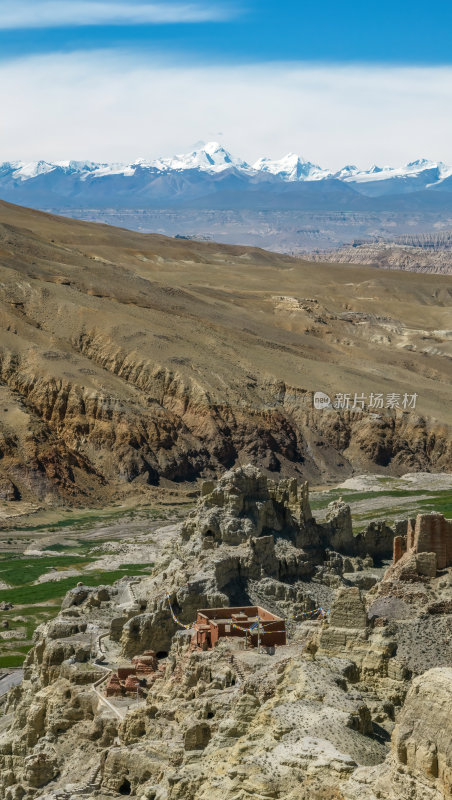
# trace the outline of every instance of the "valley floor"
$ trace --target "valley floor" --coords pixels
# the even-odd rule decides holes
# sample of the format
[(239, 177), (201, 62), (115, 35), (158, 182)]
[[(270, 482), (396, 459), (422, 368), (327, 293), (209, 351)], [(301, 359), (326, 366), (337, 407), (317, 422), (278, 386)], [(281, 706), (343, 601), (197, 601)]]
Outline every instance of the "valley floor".
[[(31, 646), (35, 628), (58, 613), (63, 596), (80, 581), (92, 586), (114, 582), (124, 576), (139, 576), (148, 573), (171, 536), (171, 524), (180, 521), (193, 506), (194, 501), (183, 488), (176, 497), (164, 494), (151, 505), (129, 502), (109, 508), (66, 511), (42, 510), (26, 515), (25, 519), (7, 516), (7, 506), (4, 505), (4, 529), (0, 531), (0, 669), (20, 666)], [(447, 474), (407, 474), (401, 478), (373, 475), (356, 476), (339, 485), (310, 490), (310, 502), (314, 515), (320, 521), (324, 520), (328, 511), (328, 504), (340, 498), (351, 507), (354, 530), (358, 533), (373, 519), (384, 519), (390, 524), (400, 517), (413, 517), (420, 512), (437, 511), (452, 517), (452, 476)]]

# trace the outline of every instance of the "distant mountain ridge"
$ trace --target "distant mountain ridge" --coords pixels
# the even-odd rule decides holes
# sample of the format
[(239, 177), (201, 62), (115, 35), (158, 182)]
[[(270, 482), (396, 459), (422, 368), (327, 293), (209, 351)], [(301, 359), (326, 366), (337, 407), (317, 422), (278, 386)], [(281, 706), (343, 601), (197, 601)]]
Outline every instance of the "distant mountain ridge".
[(21, 161), (0, 163), (0, 197), (5, 200), (41, 208), (109, 207), (114, 208), (152, 208), (168, 206), (226, 208), (250, 208), (378, 210), (390, 208), (397, 210), (452, 208), (452, 165), (421, 159), (398, 168), (373, 166), (366, 171), (350, 164), (335, 172), (323, 168), (292, 153), (278, 160), (263, 157), (251, 165), (242, 159), (233, 157), (221, 144), (211, 142), (185, 154), (151, 160), (139, 159), (131, 163), (103, 163), (88, 161), (25, 162)]

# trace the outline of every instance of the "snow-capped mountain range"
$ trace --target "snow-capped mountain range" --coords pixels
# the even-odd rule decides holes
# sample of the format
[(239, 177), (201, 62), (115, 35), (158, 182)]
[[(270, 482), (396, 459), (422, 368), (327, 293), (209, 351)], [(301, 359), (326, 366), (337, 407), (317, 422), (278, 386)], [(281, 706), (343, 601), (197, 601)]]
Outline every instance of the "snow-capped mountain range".
[(98, 177), (109, 175), (133, 176), (138, 169), (147, 169), (165, 172), (182, 172), (186, 170), (196, 170), (217, 173), (233, 168), (246, 174), (269, 173), (278, 177), (285, 181), (308, 181), (328, 179), (337, 179), (352, 183), (380, 182), (396, 178), (416, 178), (422, 175), (432, 184), (439, 183), (452, 176), (452, 166), (443, 163), (421, 159), (401, 167), (379, 166), (373, 165), (369, 170), (361, 170), (357, 167), (348, 165), (336, 172), (323, 168), (291, 152), (279, 160), (261, 158), (251, 165), (239, 158), (235, 158), (221, 145), (215, 142), (210, 142), (188, 153), (152, 160), (139, 159), (131, 163), (99, 163), (88, 161), (23, 162), (21, 161), (0, 163), (0, 175), (9, 172), (16, 179), (24, 181), (58, 170), (79, 175), (85, 179), (88, 175)]
[(352, 209), (382, 207), (383, 198), (392, 198), (390, 204), (401, 207), (397, 197), (404, 195), (403, 208), (414, 204), (418, 209), (425, 202), (428, 206), (449, 205), (452, 199), (452, 165), (421, 159), (401, 167), (373, 166), (367, 170), (349, 165), (336, 172), (323, 168), (291, 153), (278, 160), (261, 158), (253, 164), (232, 156), (222, 145), (211, 141), (186, 154), (152, 160), (139, 159), (131, 163), (104, 163), (72, 161), (5, 162), (0, 165), (0, 198), (41, 208), (72, 207), (150, 207), (179, 205), (201, 207), (208, 201), (209, 207), (228, 208), (248, 207)]

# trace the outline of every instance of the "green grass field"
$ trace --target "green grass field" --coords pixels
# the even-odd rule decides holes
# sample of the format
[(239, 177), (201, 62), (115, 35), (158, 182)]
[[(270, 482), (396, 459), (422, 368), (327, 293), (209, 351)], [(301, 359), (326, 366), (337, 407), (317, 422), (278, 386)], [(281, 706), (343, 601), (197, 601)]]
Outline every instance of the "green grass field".
[(74, 567), (82, 569), (95, 559), (73, 554), (73, 556), (54, 556), (22, 558), (11, 559), (7, 557), (0, 558), (0, 580), (12, 586), (20, 586), (35, 581), (45, 573), (54, 570), (62, 571)]
[[(0, 612), (0, 668), (20, 666), (32, 644), (33, 634), (38, 626), (56, 616), (66, 593), (80, 582), (91, 587), (109, 585), (126, 576), (147, 575), (152, 569), (152, 563), (127, 563), (113, 569), (90, 568), (104, 553), (103, 546), (111, 541), (108, 537), (108, 528), (110, 524), (116, 529), (119, 521), (124, 520), (125, 531), (129, 521), (156, 521), (168, 518), (168, 510), (149, 506), (134, 508), (119, 505), (109, 508), (78, 511), (63, 510), (60, 516), (49, 515), (46, 523), (42, 517), (36, 524), (20, 524), (17, 529), (20, 533), (19, 543), (22, 547), (42, 541), (42, 533), (46, 543), (42, 550), (42, 555), (37, 556), (0, 554), (0, 583), (6, 588), (0, 588), (0, 602), (12, 603), (14, 608)], [(15, 523), (5, 532), (4, 539), (9, 545), (14, 544)], [(92, 534), (99, 526), (106, 529), (99, 532), (103, 538), (86, 538), (86, 534)], [(171, 516), (180, 516), (180, 510), (171, 509)], [(58, 534), (50, 538), (45, 535)], [(127, 535), (122, 541), (128, 542)]]
[(8, 669), (9, 668), (21, 667), (25, 658), (25, 655), (17, 654), (11, 655), (0, 655), (0, 668)]
[(395, 519), (415, 517), (419, 513), (427, 513), (434, 511), (444, 514), (447, 518), (452, 518), (452, 492), (449, 488), (439, 490), (411, 488), (396, 488), (392, 485), (398, 479), (388, 478), (379, 478), (380, 487), (363, 491), (337, 488), (310, 493), (310, 504), (313, 512), (320, 520), (324, 519), (328, 504), (339, 498), (350, 505), (354, 529), (357, 533), (364, 529), (371, 520), (385, 519), (390, 525)]
[(89, 554), (93, 547), (100, 547), (111, 540), (105, 539), (97, 539), (94, 541), (81, 538), (75, 538), (76, 544), (67, 544), (57, 543), (46, 546), (42, 548), (42, 552), (45, 553), (49, 551), (68, 555), (72, 554), (77, 555)]
[(6, 639), (0, 639), (0, 668), (20, 667), (32, 645), (32, 637), (38, 625), (56, 616), (66, 593), (81, 581), (88, 586), (110, 585), (124, 576), (147, 575), (153, 564), (125, 564), (114, 570), (90, 570), (78, 575), (36, 584), (32, 582), (50, 570), (57, 569), (62, 571), (72, 567), (82, 569), (95, 559), (75, 555), (73, 556), (48, 556), (8, 560), (4, 558), (0, 563), (0, 580), (14, 584), (11, 588), (0, 590), (0, 602), (4, 601), (13, 604), (13, 608), (7, 611), (0, 611), (0, 625), (5, 621), (9, 623), (8, 633), (18, 634)]
[(96, 586), (104, 584), (111, 584), (123, 577), (144, 574), (149, 570), (149, 565), (137, 564), (129, 564), (112, 571), (90, 571), (83, 574), (59, 580), (48, 581), (39, 584), (25, 583), (10, 589), (0, 590), (0, 602), (4, 601), (14, 603), (14, 605), (33, 605), (61, 598), (80, 581), (89, 586)]
[(452, 492), (444, 491), (411, 490), (395, 489), (384, 491), (346, 491), (338, 489), (334, 489), (323, 492), (312, 493), (310, 497), (310, 503), (312, 510), (324, 509), (330, 502), (341, 497), (344, 502), (352, 504), (362, 500), (373, 499), (380, 497), (385, 498), (400, 498), (411, 497), (414, 501), (418, 497), (430, 495), (430, 497), (422, 501), (421, 505), (425, 505), (429, 504), (435, 506), (443, 505), (450, 512), (452, 512)]
[[(128, 520), (138, 519), (165, 519), (167, 515), (164, 510), (156, 508), (153, 506), (143, 506), (137, 509), (126, 508), (110, 509), (104, 511), (97, 509), (79, 514), (72, 512), (66, 512), (65, 516), (51, 523), (47, 522), (45, 523), (25, 526), (21, 525), (19, 529), (23, 532), (34, 532), (47, 531), (51, 533), (70, 528), (80, 531), (90, 530), (94, 528), (97, 523), (108, 523), (120, 519)], [(14, 524), (11, 529), (14, 530)]]

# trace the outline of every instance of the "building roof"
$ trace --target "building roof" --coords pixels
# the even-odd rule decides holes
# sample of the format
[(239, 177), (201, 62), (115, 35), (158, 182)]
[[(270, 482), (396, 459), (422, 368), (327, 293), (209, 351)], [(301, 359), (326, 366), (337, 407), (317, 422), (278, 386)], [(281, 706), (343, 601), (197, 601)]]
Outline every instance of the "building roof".
[[(271, 622), (275, 621), (284, 622), (283, 618), (278, 616), (259, 606), (250, 606), (246, 607), (231, 607), (203, 609), (198, 609), (198, 614), (206, 617), (209, 621), (214, 623), (231, 624), (235, 622)], [(271, 618), (269, 619), (262, 619), (260, 615), (263, 612)], [(230, 612), (228, 616), (224, 616), (225, 612)]]

